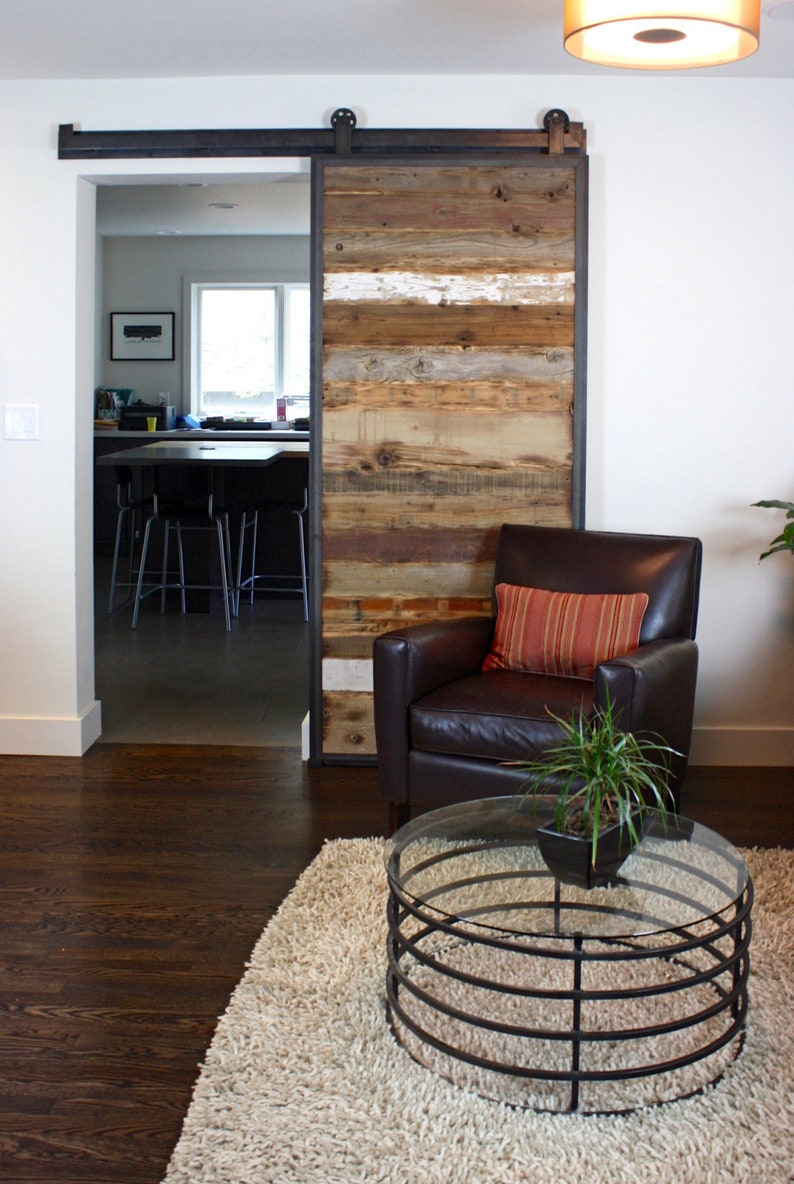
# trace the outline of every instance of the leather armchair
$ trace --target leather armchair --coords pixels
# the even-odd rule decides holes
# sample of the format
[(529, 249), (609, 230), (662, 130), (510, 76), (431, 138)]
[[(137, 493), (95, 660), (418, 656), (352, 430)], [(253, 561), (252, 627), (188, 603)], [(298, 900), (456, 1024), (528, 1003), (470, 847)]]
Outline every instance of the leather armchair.
[(374, 643), (374, 711), (380, 788), (389, 805), (392, 830), (409, 819), (411, 808), (429, 809), (465, 800), (511, 793), (525, 781), (522, 771), (502, 763), (519, 760), (552, 744), (560, 733), (549, 712), (567, 719), (575, 709), (591, 714), (610, 698), (626, 731), (658, 734), (683, 756), (670, 758), (671, 787), (676, 794), (684, 778), (692, 729), (698, 657), (695, 640), (702, 553), (699, 539), (504, 525), (498, 537), (493, 581), (577, 593), (648, 593), (649, 601), (642, 623), (639, 649), (597, 665), (593, 680), (500, 670), (480, 671), (493, 639), (496, 606), (492, 617), (468, 617), (421, 624), (381, 635)]

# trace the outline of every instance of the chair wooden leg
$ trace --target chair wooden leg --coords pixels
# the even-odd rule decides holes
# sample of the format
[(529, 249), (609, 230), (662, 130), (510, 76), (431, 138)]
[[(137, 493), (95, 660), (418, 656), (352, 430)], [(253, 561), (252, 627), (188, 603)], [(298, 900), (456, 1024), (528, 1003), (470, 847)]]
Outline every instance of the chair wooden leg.
[(389, 832), (392, 834), (410, 821), (411, 813), (411, 809), (409, 803), (389, 801), (388, 806), (388, 818)]

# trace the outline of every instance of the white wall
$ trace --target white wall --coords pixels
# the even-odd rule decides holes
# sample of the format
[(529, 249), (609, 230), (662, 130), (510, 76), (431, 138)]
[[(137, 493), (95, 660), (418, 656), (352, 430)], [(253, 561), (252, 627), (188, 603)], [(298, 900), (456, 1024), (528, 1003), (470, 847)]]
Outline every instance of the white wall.
[[(140, 400), (157, 404), (159, 391), (168, 392), (179, 416), (189, 410), (190, 394), (183, 350), (188, 312), (183, 300), (183, 277), (224, 280), (246, 275), (252, 279), (268, 278), (280, 281), (309, 281), (310, 271), (310, 248), (308, 236), (285, 235), (271, 236), (183, 236), (176, 237), (110, 237), (102, 238), (104, 261), (100, 314), (97, 319), (98, 335), (103, 344), (96, 374), (96, 386), (133, 389)], [(175, 313), (175, 359), (171, 362), (110, 361), (110, 313), (114, 311), (169, 311)]]
[(560, 106), (588, 128), (591, 179), (587, 523), (591, 527), (699, 534), (706, 546), (700, 621), (701, 662), (693, 762), (794, 764), (794, 721), (791, 708), (794, 647), (794, 567), (786, 555), (757, 564), (757, 554), (782, 524), (771, 512), (748, 508), (759, 497), (794, 498), (790, 453), (794, 419), (788, 358), (794, 243), (794, 82), (728, 79), (712, 76), (412, 78), (286, 78), (65, 82), (0, 83), (0, 165), (8, 182), (1, 191), (0, 402), (39, 404), (42, 430), (38, 442), (0, 441), (0, 536), (3, 540), (0, 752), (81, 752), (99, 730), (90, 678), (90, 465), (93, 343), (86, 308), (93, 296), (89, 201), (79, 178), (265, 171), (268, 161), (105, 162), (98, 167), (57, 160), (57, 124), (67, 122), (93, 129), (177, 127), (316, 127), (338, 106), (351, 106), (368, 126), (535, 126), (548, 108)]

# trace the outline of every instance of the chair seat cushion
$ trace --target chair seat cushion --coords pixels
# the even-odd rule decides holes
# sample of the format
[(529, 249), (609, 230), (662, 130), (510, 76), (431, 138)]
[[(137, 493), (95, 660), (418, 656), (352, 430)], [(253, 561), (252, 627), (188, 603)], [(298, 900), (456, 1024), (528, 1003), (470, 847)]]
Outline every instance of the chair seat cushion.
[(473, 675), (445, 684), (417, 701), (410, 708), (411, 747), (415, 749), (453, 755), (500, 760), (524, 759), (533, 749), (546, 747), (559, 738), (561, 731), (549, 713), (568, 719), (575, 710), (590, 715), (594, 709), (594, 692), (592, 681), (500, 670)]
[(649, 601), (647, 593), (584, 594), (558, 591), (500, 583), (496, 585), (497, 617), (492, 647), (483, 664), (483, 670), (504, 669), (592, 679), (596, 665), (638, 648), (643, 617)]

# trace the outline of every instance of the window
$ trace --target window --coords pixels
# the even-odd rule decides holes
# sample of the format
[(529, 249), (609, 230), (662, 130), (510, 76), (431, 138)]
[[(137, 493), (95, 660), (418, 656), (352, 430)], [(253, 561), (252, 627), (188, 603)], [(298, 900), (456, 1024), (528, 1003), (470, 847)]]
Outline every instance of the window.
[(287, 419), (308, 414), (310, 363), (310, 285), (298, 283), (215, 283), (191, 282), (191, 413), (197, 416), (252, 417), (276, 420), (278, 397), (287, 399)]

